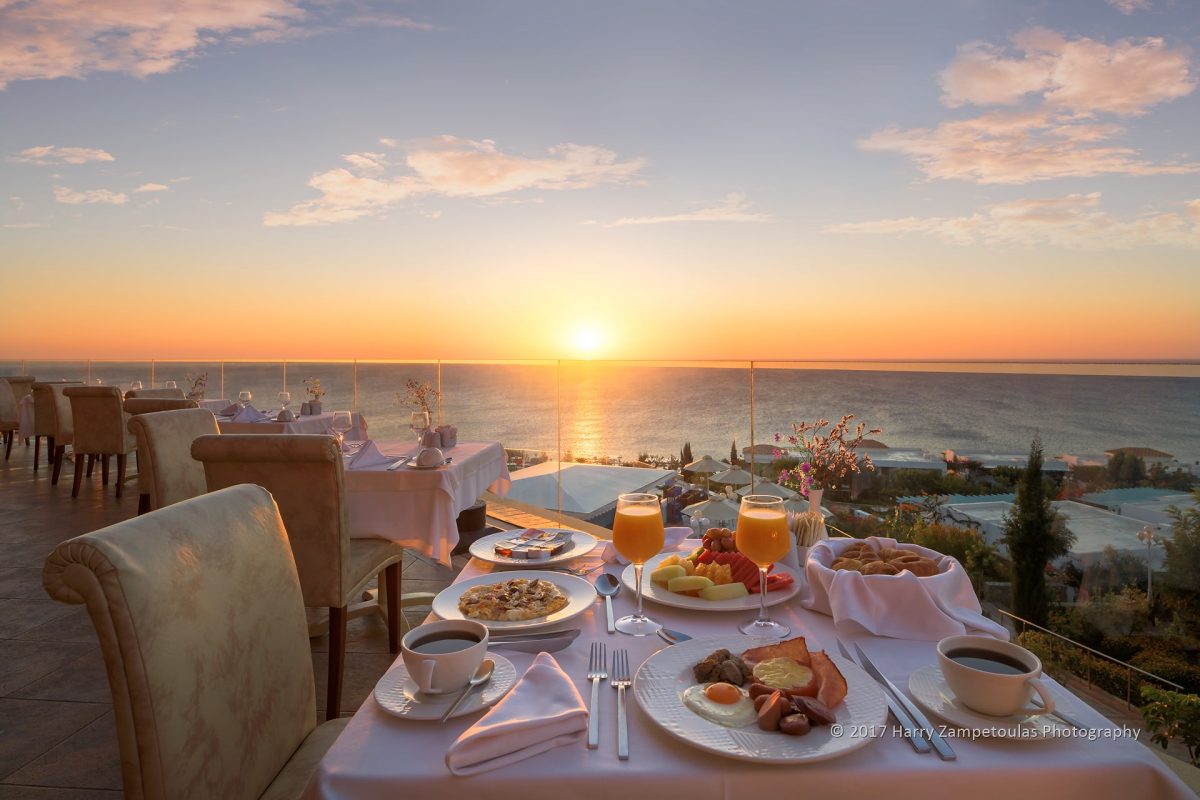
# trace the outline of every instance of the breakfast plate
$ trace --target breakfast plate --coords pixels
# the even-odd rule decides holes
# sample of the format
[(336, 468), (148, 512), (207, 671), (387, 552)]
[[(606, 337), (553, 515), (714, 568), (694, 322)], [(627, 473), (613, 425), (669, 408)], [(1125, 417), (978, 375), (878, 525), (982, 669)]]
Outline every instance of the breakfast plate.
[(504, 531), (480, 538), (470, 545), (469, 551), (472, 556), (486, 562), (507, 566), (520, 566), (531, 569), (562, 563), (584, 555), (592, 551), (599, 541), (588, 533), (555, 528), (540, 528), (548, 533), (562, 532), (571, 534), (572, 542), (563, 552), (549, 558), (536, 560), (511, 558), (497, 554), (494, 549), (496, 544), (519, 535), (519, 530)]
[[(909, 675), (908, 691), (923, 708), (955, 727), (971, 731), (975, 736), (999, 739), (1026, 740), (1039, 740), (1061, 736), (1063, 731), (1069, 731), (1070, 727), (1050, 715), (998, 717), (982, 714), (967, 707), (956, 699), (937, 665), (927, 665), (916, 670)], [(1054, 698), (1056, 706), (1060, 701), (1061, 695), (1056, 692)], [(1064, 713), (1073, 712), (1070, 708), (1063, 708)]]
[[(673, 592), (650, 580), (650, 573), (667, 557), (679, 553), (662, 553), (647, 561), (644, 568), (643, 597), (659, 604), (677, 608), (716, 611), (755, 611), (760, 607), (759, 595), (755, 593), (739, 598), (724, 600), (709, 600)], [(772, 573), (788, 574), (793, 580), (792, 584), (784, 589), (768, 592), (766, 599), (766, 606), (773, 606), (788, 601), (797, 594), (801, 587), (801, 573), (777, 562)], [(636, 591), (634, 568), (629, 564), (621, 574), (622, 583), (631, 591)]]
[[(438, 720), (459, 695), (458, 691), (435, 695), (421, 694), (402, 659), (397, 659), (394, 665), (377, 683), (374, 692), (375, 701), (383, 710), (397, 717), (416, 720)], [(454, 718), (478, 712), (490, 707), (500, 700), (516, 682), (517, 676), (514, 665), (507, 659), (490, 651), (486, 657), (492, 660), (495, 666), (491, 679), (481, 688), (471, 693), (450, 718)]]
[(735, 652), (759, 645), (774, 644), (779, 640), (734, 635), (716, 638), (690, 640), (660, 650), (643, 662), (634, 678), (632, 692), (648, 719), (671, 736), (699, 749), (734, 759), (764, 763), (800, 763), (821, 761), (842, 756), (867, 745), (885, 731), (888, 708), (882, 688), (852, 661), (836, 655), (829, 656), (845, 679), (848, 690), (844, 702), (833, 709), (837, 717), (835, 726), (816, 726), (805, 736), (790, 736), (775, 732), (763, 732), (753, 724), (739, 728), (724, 727), (701, 717), (685, 706), (682, 699), (683, 692), (697, 683), (692, 667), (716, 649), (725, 648)]
[(459, 602), (463, 594), (470, 589), (517, 579), (544, 580), (554, 584), (566, 598), (568, 604), (559, 610), (547, 615), (525, 620), (476, 620), (495, 633), (531, 630), (546, 627), (570, 620), (590, 609), (597, 596), (595, 589), (588, 581), (572, 575), (550, 571), (528, 570), (516, 570), (482, 575), (452, 584), (437, 595), (431, 605), (433, 613), (442, 619), (469, 619), (459, 609)]

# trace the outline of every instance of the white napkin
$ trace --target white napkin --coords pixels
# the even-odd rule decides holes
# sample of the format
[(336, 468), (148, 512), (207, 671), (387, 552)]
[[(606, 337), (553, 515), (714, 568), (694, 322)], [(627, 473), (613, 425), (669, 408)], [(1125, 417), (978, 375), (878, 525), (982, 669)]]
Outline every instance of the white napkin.
[(860, 540), (843, 538), (820, 541), (810, 549), (805, 569), (807, 578), (803, 606), (834, 617), (835, 624), (849, 623), (876, 635), (902, 639), (937, 641), (948, 636), (967, 634), (985, 635), (1007, 641), (1009, 636), (1005, 628), (984, 616), (966, 571), (956, 559), (916, 545), (899, 543), (890, 538), (870, 537), (865, 540), (877, 548), (901, 548), (938, 561), (941, 571), (938, 575), (919, 578), (907, 571), (895, 576), (878, 575), (866, 576), (851, 570), (834, 570), (830, 567), (840, 552)]
[(352, 470), (369, 468), (393, 463), (397, 458), (385, 456), (379, 449), (373, 440), (367, 440), (363, 446), (347, 462), (346, 468)]
[(238, 405), (236, 403), (232, 403), (227, 406), (217, 413), (223, 416), (229, 416), (233, 415), (237, 413), (239, 409)]
[(251, 404), (247, 404), (245, 408), (240, 410), (236, 413), (231, 421), (238, 423), (251, 423), (258, 422), (268, 417), (258, 410)]
[(456, 775), (469, 775), (513, 764), (560, 746), (582, 742), (585, 738), (588, 712), (575, 685), (549, 653), (538, 653), (529, 668), (507, 695), (493, 708), (459, 737), (448, 749), (445, 760), (450, 771)]
[[(691, 527), (666, 527), (664, 531), (664, 546), (660, 552), (674, 552), (692, 532)], [(615, 563), (623, 565), (630, 564), (629, 560), (619, 554), (610, 540), (605, 546), (602, 555), (602, 560), (607, 563)], [(695, 540), (695, 547), (700, 547), (700, 540)]]

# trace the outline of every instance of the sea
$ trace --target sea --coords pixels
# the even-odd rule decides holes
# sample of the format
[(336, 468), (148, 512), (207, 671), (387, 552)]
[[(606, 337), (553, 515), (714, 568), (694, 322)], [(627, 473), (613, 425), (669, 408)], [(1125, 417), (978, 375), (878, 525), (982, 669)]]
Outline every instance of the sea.
[(408, 378), (441, 387), (437, 422), (457, 426), (459, 439), (499, 440), (509, 449), (525, 449), (548, 457), (622, 459), (677, 455), (687, 441), (695, 457), (729, 458), (731, 448), (773, 441), (774, 433), (787, 434), (793, 423), (850, 414), (883, 432), (873, 437), (892, 447), (920, 448), (932, 452), (1027, 452), (1034, 436), (1041, 437), (1046, 454), (1097, 454), (1121, 446), (1152, 447), (1172, 454), (1185, 465), (1200, 463), (1200, 365), (959, 364), (943, 363), (805, 365), (800, 369), (785, 363), (750, 367), (747, 363), (569, 362), (505, 363), (296, 362), (0, 361), (0, 374), (23, 372), (47, 379), (89, 379), (122, 385), (176, 380), (181, 387), (199, 374), (207, 373), (207, 397), (236, 398), (240, 391), (251, 391), (256, 408), (279, 409), (278, 392), (289, 389), (295, 409), (305, 397), (305, 378), (320, 379), (325, 411), (356, 408), (365, 415), (371, 437), (383, 440), (409, 438), (410, 410), (403, 402)]

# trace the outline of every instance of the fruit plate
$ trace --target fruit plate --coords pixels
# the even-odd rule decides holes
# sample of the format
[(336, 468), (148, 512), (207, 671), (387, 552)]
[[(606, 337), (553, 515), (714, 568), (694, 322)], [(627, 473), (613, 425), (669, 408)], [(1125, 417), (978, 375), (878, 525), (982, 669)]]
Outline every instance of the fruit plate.
[(495, 633), (532, 630), (567, 621), (587, 611), (598, 597), (592, 584), (580, 577), (552, 571), (525, 570), (499, 572), (482, 575), (452, 584), (437, 595), (431, 605), (433, 613), (442, 619), (466, 619), (459, 609), (459, 599), (466, 590), (473, 587), (522, 578), (531, 580), (538, 579), (549, 581), (557, 586), (567, 598), (568, 604), (557, 612), (528, 620), (510, 621), (476, 620)]
[(581, 532), (554, 528), (541, 528), (548, 533), (566, 532), (572, 534), (572, 542), (563, 552), (548, 559), (531, 560), (527, 559), (515, 559), (497, 554), (494, 549), (496, 544), (519, 535), (521, 530), (504, 531), (480, 538), (470, 545), (469, 551), (472, 556), (483, 561), (505, 566), (519, 566), (528, 569), (538, 569), (545, 566), (559, 564), (584, 555), (592, 551), (597, 544), (597, 539), (589, 534)]
[(682, 703), (682, 693), (696, 682), (692, 670), (694, 665), (716, 649), (724, 648), (738, 653), (749, 647), (777, 643), (776, 639), (736, 636), (690, 640), (660, 650), (643, 662), (634, 679), (633, 692), (646, 717), (670, 735), (698, 749), (738, 760), (766, 763), (805, 763), (837, 758), (865, 746), (885, 731), (888, 708), (882, 688), (859, 667), (841, 656), (828, 654), (847, 682), (848, 692), (845, 701), (834, 709), (838, 720), (831, 726), (814, 726), (806, 736), (791, 736), (776, 732), (762, 732), (754, 724), (740, 728), (724, 727), (700, 717)]
[[(697, 597), (672, 592), (650, 580), (650, 573), (667, 557), (679, 553), (664, 553), (651, 558), (645, 565), (644, 574), (643, 597), (659, 604), (677, 608), (716, 611), (737, 611), (741, 612), (757, 610), (760, 604), (757, 593), (729, 600), (707, 600)], [(798, 593), (801, 587), (801, 573), (777, 562), (773, 572), (790, 575), (793, 579), (792, 585), (785, 589), (767, 593), (766, 606), (773, 606), (788, 601)], [(621, 573), (621, 579), (625, 587), (631, 591), (636, 591), (634, 569), (631, 564)]]

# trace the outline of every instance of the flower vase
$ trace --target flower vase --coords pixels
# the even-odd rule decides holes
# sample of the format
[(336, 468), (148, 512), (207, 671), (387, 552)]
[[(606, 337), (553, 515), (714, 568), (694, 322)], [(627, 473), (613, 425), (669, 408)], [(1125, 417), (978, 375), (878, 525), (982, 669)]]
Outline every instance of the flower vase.
[(820, 513), (824, 489), (815, 487), (809, 489), (808, 495), (809, 505), (809, 511)]
[(310, 401), (309, 404), (310, 415), (320, 415), (322, 412), (322, 403), (319, 401)]

